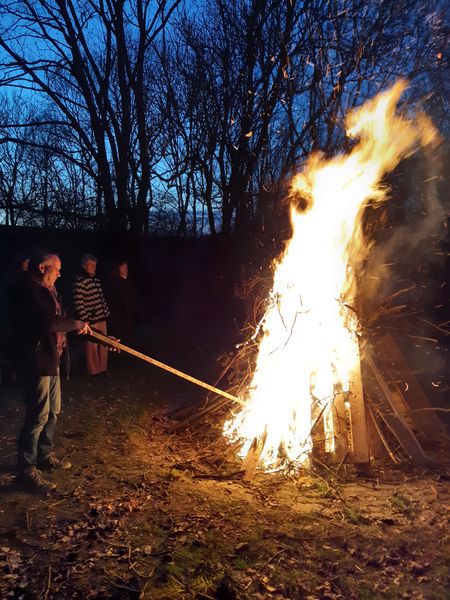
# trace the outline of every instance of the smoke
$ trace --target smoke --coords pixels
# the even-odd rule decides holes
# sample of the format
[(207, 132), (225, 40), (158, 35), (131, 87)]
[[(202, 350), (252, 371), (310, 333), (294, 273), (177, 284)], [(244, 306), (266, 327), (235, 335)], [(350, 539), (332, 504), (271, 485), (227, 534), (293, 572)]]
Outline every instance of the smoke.
[[(445, 227), (447, 214), (442, 191), (443, 170), (442, 165), (442, 151), (431, 148), (426, 148), (412, 159), (404, 161), (392, 178), (390, 198), (385, 204), (371, 207), (368, 212), (366, 227), (369, 235), (373, 235), (373, 244), (365, 261), (360, 287), (361, 294), (365, 305), (371, 306), (372, 310), (398, 292), (411, 286), (426, 285), (431, 289), (435, 283), (425, 276), (431, 265), (444, 267), (441, 246), (447, 231)], [(402, 299), (401, 294), (395, 297), (399, 303)]]

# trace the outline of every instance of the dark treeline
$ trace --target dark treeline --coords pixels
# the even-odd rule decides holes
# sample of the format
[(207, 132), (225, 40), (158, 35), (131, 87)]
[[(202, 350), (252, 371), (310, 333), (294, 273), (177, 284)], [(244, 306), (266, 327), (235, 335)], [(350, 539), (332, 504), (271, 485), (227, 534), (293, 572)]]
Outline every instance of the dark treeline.
[(0, 126), (0, 219), (5, 226), (42, 226), (51, 228), (94, 229), (188, 236), (219, 233), (253, 236), (262, 231), (270, 239), (280, 214), (288, 180), (312, 150), (333, 152), (346, 146), (341, 123), (344, 113), (402, 76), (411, 81), (407, 101), (421, 100), (443, 134), (448, 123), (448, 48), (449, 28), (445, 1), (435, 0), (189, 0), (2, 0), (0, 33), (1, 91)]

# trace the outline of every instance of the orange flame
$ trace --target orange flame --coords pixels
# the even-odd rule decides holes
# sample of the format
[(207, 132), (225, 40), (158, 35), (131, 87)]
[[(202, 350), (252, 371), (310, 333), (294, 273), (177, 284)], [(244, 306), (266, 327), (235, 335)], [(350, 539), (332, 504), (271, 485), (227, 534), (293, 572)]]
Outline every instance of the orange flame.
[(359, 361), (358, 325), (355, 313), (350, 306), (356, 295), (355, 263), (366, 255), (368, 248), (362, 232), (362, 216), (368, 200), (380, 202), (387, 197), (380, 179), (419, 145), (435, 143), (439, 137), (430, 121), (423, 115), (409, 119), (396, 113), (396, 105), (407, 84), (400, 80), (391, 88), (348, 115), (346, 122), (347, 135), (359, 139), (350, 153), (326, 161), (319, 153), (310, 157), (304, 171), (293, 179), (292, 191), (307, 200), (307, 208), (302, 212), (291, 206), (293, 234), (276, 268), (267, 310), (260, 325), (263, 332), (252, 382), (247, 390), (248, 402), (241, 412), (225, 423), (224, 432), (230, 439), (244, 441), (239, 455), (246, 456), (254, 437), (260, 438), (266, 430), (267, 436), (260, 462), (269, 471), (290, 463), (307, 464), (309, 452), (312, 448), (311, 431), (313, 415), (322, 414), (328, 451), (333, 451), (335, 436), (332, 417), (332, 401), (336, 394), (349, 391), (349, 382)]

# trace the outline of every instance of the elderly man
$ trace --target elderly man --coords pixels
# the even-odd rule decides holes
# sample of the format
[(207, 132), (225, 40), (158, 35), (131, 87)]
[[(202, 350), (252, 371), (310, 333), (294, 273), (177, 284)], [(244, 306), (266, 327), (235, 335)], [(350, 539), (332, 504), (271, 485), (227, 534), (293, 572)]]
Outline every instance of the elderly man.
[(61, 409), (61, 393), (59, 373), (60, 358), (65, 339), (65, 332), (76, 331), (80, 334), (87, 334), (91, 332), (89, 325), (85, 322), (64, 317), (61, 313), (61, 308), (55, 289), (55, 283), (61, 273), (61, 262), (57, 254), (49, 251), (39, 251), (32, 256), (29, 263), (28, 277), (15, 292), (13, 312), (14, 340), (14, 360), (24, 385), (26, 413), (18, 444), (19, 485), (30, 491), (45, 492), (55, 489), (56, 485), (46, 480), (40, 471), (49, 471), (59, 468), (68, 468), (72, 465), (68, 461), (60, 460), (52, 451), (56, 422)]
[[(82, 269), (80, 274), (76, 277), (73, 288), (73, 303), (77, 317), (82, 320), (87, 321), (97, 330), (101, 333), (107, 335), (107, 319), (109, 315), (109, 309), (105, 299), (101, 283), (96, 276), (97, 260), (95, 256), (87, 254), (83, 256), (81, 263)], [(103, 345), (90, 341), (86, 343), (86, 366), (88, 374), (93, 375), (98, 375), (107, 372), (108, 349)]]

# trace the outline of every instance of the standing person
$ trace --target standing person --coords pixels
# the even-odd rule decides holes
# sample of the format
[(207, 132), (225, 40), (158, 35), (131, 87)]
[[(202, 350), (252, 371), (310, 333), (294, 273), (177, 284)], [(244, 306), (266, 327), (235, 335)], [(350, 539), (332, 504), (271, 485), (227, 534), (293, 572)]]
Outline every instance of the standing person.
[(12, 318), (14, 329), (14, 347), (13, 352), (15, 365), (24, 385), (26, 414), (18, 442), (18, 484), (30, 491), (46, 492), (56, 488), (56, 485), (46, 480), (41, 471), (49, 471), (59, 468), (70, 468), (70, 463), (66, 460), (60, 460), (52, 451), (56, 422), (61, 409), (61, 393), (59, 371), (60, 358), (66, 331), (76, 331), (80, 334), (90, 334), (89, 324), (80, 321), (61, 316), (61, 306), (55, 294), (55, 283), (61, 272), (61, 262), (57, 254), (49, 251), (38, 251), (31, 258), (29, 264), (29, 274), (15, 294)]
[[(96, 257), (90, 254), (85, 254), (82, 258), (81, 265), (82, 269), (80, 274), (76, 277), (73, 288), (73, 304), (75, 309), (76, 317), (83, 321), (87, 321), (92, 327), (105, 335), (107, 334), (107, 319), (109, 315), (109, 309), (105, 299), (102, 287), (100, 280), (96, 277), (97, 261)], [(103, 345), (88, 341), (86, 344), (86, 362), (87, 372), (92, 375), (98, 375), (107, 371), (108, 351), (107, 347)]]
[(105, 293), (110, 312), (110, 316), (108, 322), (108, 328), (111, 333), (126, 344), (131, 344), (133, 340), (134, 329), (140, 317), (141, 311), (137, 293), (133, 284), (128, 277), (129, 273), (128, 261), (124, 260), (119, 260), (114, 264), (112, 274), (105, 287)]

